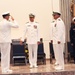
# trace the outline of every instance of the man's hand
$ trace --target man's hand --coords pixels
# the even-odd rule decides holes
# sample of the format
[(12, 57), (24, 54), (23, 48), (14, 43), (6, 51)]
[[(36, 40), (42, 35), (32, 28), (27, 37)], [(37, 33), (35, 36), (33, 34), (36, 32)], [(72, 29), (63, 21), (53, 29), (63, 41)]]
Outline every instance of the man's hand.
[(40, 44), (39, 40), (37, 43), (38, 44)]
[(11, 15), (11, 20), (14, 21), (14, 19)]
[(58, 45), (59, 44), (62, 42), (58, 41)]
[(23, 41), (20, 40), (20, 45), (23, 45)]
[(53, 40), (51, 40), (51, 43), (53, 43)]

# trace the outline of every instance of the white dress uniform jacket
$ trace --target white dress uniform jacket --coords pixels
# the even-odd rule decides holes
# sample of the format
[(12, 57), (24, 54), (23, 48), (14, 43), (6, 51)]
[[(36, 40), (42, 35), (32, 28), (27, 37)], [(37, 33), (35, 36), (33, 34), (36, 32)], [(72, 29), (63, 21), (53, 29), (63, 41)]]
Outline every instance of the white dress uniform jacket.
[(15, 21), (11, 22), (6, 20), (7, 19), (5, 19), (1, 21), (0, 24), (0, 43), (7, 43), (5, 42), (10, 43), (11, 43), (11, 28), (13, 27), (17, 28), (18, 26), (17, 22)]
[(58, 18), (58, 19), (52, 22), (51, 25), (51, 40), (53, 40), (53, 44), (57, 44), (59, 40), (61, 43), (65, 43), (65, 27), (64, 23), (61, 18)]
[(27, 22), (24, 29), (24, 35), (22, 39), (23, 40), (25, 36), (27, 39), (27, 43), (30, 44), (36, 44), (39, 40), (40, 42), (39, 33), (39, 26), (38, 28), (39, 24), (36, 22)]
[(11, 40), (11, 27), (13, 27), (17, 28), (18, 26), (17, 22), (15, 21), (11, 22), (6, 20), (7, 19), (5, 19), (1, 21), (0, 24), (0, 42), (1, 56), (1, 68), (2, 72), (7, 72), (9, 70), (10, 66), (10, 54)]
[[(64, 58), (63, 53), (64, 49), (65, 37), (65, 27), (64, 23), (61, 18), (58, 18), (58, 19), (52, 22), (51, 25), (51, 40), (53, 40), (53, 47), (56, 61), (59, 65), (58, 69), (59, 68), (64, 69)], [(60, 44), (58, 44), (58, 41), (60, 41)]]

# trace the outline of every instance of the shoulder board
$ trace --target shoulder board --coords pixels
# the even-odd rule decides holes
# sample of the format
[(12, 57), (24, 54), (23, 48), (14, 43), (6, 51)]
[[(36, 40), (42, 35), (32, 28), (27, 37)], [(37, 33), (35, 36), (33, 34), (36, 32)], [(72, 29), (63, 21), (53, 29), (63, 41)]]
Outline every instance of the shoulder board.
[(55, 21), (52, 21), (53, 24)]
[(11, 21), (9, 20), (8, 20), (9, 22)]
[(58, 19), (58, 21), (61, 21), (61, 19)]
[(30, 22), (26, 22), (26, 24), (28, 23)]
[(37, 23), (39, 22), (34, 22)]

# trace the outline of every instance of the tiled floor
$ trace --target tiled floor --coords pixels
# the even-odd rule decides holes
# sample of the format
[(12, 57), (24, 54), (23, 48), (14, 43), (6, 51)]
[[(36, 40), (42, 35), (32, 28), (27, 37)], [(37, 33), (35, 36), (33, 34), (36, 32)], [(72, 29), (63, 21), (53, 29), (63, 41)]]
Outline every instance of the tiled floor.
[[(57, 73), (58, 72), (59, 73), (59, 75), (61, 75), (60, 73), (62, 73), (62, 72), (72, 72), (73, 74), (74, 75), (74, 71), (75, 71), (75, 64), (71, 63), (71, 64), (65, 64), (65, 69), (61, 71), (57, 71), (54, 69), (54, 65), (49, 63), (49, 61), (47, 61), (46, 65), (38, 65), (38, 68), (33, 68), (31, 69), (29, 67), (28, 63), (27, 65), (22, 65), (22, 66), (13, 66), (11, 65), (11, 68), (13, 70), (13, 73), (11, 74), (10, 75), (56, 75), (56, 74), (54, 74), (54, 73)], [(0, 75), (2, 75), (2, 73), (1, 73), (1, 67), (0, 67)], [(3, 75), (9, 75), (9, 74), (3, 74)], [(47, 73), (47, 74), (43, 74), (43, 73)], [(50, 74), (50, 73), (53, 73), (53, 74)], [(70, 73), (68, 75), (70, 75)], [(61, 74), (64, 75), (64, 74)], [(71, 75), (72, 75), (72, 74)]]

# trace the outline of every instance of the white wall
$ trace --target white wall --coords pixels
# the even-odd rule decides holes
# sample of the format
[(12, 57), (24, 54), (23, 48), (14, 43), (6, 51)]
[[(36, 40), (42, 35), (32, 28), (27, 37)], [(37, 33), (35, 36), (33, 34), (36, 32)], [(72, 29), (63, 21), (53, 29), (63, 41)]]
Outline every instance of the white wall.
[[(49, 44), (50, 38), (49, 33), (50, 35), (49, 29), (50, 31), (49, 25), (50, 27), (50, 23), (52, 20), (52, 11), (59, 11), (59, 0), (0, 0), (0, 15), (4, 12), (9, 11), (10, 11), (11, 15), (16, 19), (19, 24), (20, 27), (17, 29), (12, 29), (12, 38), (20, 38), (23, 33), (23, 27), (25, 24), (25, 23), (29, 21), (28, 17), (29, 13), (34, 13), (36, 16), (36, 21), (39, 22), (40, 26), (40, 37), (42, 37), (44, 41), (44, 47), (47, 58), (49, 58)], [(0, 16), (0, 20), (2, 20), (1, 16)]]
[(60, 8), (61, 4), (60, 6), (60, 0), (55, 0), (57, 1), (53, 0), (52, 1), (52, 10), (55, 11), (60, 12)]

